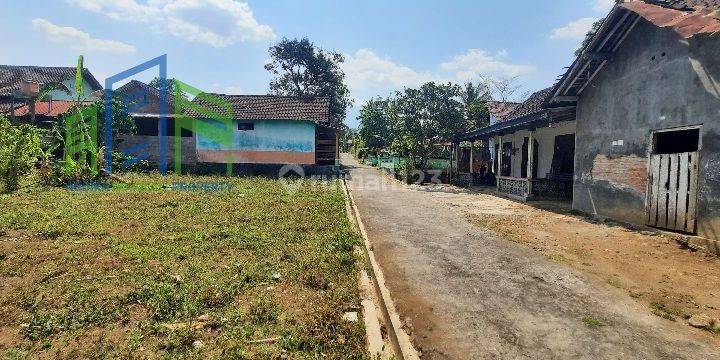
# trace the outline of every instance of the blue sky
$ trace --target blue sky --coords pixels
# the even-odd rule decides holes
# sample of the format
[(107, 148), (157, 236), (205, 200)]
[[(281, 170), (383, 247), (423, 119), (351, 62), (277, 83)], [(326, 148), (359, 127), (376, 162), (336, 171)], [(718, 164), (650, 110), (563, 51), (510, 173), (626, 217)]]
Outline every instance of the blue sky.
[[(268, 59), (267, 48), (282, 37), (308, 37), (318, 46), (345, 54), (348, 58), (344, 68), (355, 104), (346, 122), (356, 127), (355, 115), (362, 102), (376, 95), (385, 96), (406, 86), (416, 86), (426, 81), (461, 81), (518, 76), (523, 87), (516, 96), (550, 86), (573, 60), (572, 55), (592, 21), (606, 15), (614, 0), (515, 0), (398, 1), (266, 0), (253, 1), (221, 0), (27, 0), (5, 2), (0, 17), (0, 31), (5, 34), (0, 64), (21, 65), (73, 66), (78, 54), (85, 55), (85, 64), (100, 80), (161, 54), (168, 54), (169, 74), (205, 91), (235, 94), (263, 94), (267, 92), (270, 74), (262, 68)], [(141, 80), (152, 78), (147, 73)]]

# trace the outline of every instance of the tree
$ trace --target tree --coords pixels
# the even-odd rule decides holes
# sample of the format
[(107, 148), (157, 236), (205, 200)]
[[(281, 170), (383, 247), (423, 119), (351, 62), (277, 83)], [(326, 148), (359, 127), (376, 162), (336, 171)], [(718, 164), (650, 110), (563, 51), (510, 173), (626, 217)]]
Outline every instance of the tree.
[(269, 48), (271, 62), (264, 67), (277, 77), (272, 80), (269, 86), (271, 93), (278, 95), (293, 96), (313, 96), (328, 97), (330, 104), (331, 124), (337, 127), (341, 127), (345, 118), (348, 108), (352, 106), (348, 88), (344, 83), (345, 75), (340, 66), (344, 62), (344, 58), (341, 54), (316, 48), (307, 38), (290, 40), (286, 38)]
[(578, 49), (576, 49), (574, 53), (576, 57), (579, 57), (582, 53), (584, 49), (588, 46), (604, 22), (604, 18), (593, 23), (590, 31), (586, 35), (582, 43)]
[(415, 169), (425, 169), (430, 158), (436, 154), (441, 144), (453, 140), (462, 133), (466, 131), (462, 111), (463, 106), (457, 99), (459, 95), (459, 87), (451, 84), (444, 84), (438, 85), (432, 82), (422, 85), (420, 89), (406, 89), (402, 92), (398, 92), (388, 107), (388, 117), (394, 133), (391, 149), (396, 155), (409, 158)]
[(518, 84), (519, 76), (515, 76), (513, 77), (502, 77), (491, 79), (485, 79), (485, 82), (491, 91), (493, 98), (503, 102), (507, 102), (520, 90), (522, 86)]
[(490, 90), (486, 84), (482, 82), (480, 82), (476, 85), (471, 82), (467, 82), (464, 86), (460, 88), (459, 95), (462, 101), (463, 107), (463, 116), (465, 121), (466, 131), (474, 131), (486, 126), (489, 125), (489, 114), (485, 102), (492, 100)]
[(178, 94), (184, 99), (187, 100), (188, 98), (187, 94), (182, 91), (179, 80), (172, 78), (165, 79), (166, 86), (163, 86), (164, 84), (163, 80), (158, 77), (154, 77), (148, 84), (149, 86), (159, 90), (163, 90), (163, 89), (167, 92), (168, 100), (172, 100), (175, 95)]
[(381, 149), (386, 149), (392, 140), (390, 129), (390, 125), (387, 112), (388, 108), (388, 101), (379, 98), (369, 100), (366, 104), (361, 107), (358, 119), (360, 122), (360, 127), (358, 135), (364, 145), (374, 154), (379, 153)]

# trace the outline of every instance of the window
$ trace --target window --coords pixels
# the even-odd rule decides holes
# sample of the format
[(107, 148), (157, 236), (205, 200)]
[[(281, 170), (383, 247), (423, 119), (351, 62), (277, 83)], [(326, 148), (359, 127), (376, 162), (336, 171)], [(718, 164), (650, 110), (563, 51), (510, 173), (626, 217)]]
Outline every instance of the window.
[(700, 128), (696, 128), (694, 129), (689, 129), (673, 131), (663, 131), (654, 133), (654, 154), (668, 154), (692, 152), (697, 152), (699, 148)]
[(240, 122), (242, 123), (238, 123), (238, 130), (241, 131), (249, 131), (254, 130), (254, 123), (246, 123)]

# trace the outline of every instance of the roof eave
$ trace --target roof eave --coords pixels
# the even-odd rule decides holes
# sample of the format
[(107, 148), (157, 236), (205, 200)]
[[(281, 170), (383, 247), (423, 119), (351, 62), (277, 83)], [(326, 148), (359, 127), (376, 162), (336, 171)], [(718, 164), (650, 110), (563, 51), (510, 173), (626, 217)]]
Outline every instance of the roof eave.
[[(630, 20), (634, 23), (639, 19), (638, 15), (623, 7), (618, 3), (613, 8), (604, 20), (602, 25), (592, 40), (583, 49), (581, 53), (574, 61), (568, 69), (545, 101), (546, 106), (566, 101), (558, 100), (558, 98), (569, 96), (579, 96), (584, 88), (581, 88), (578, 94), (568, 94), (569, 90), (581, 74), (588, 66), (592, 61), (596, 61), (600, 55), (609, 56), (612, 54), (601, 54), (597, 52), (605, 46), (608, 39), (619, 31), (622, 32), (618, 36), (623, 37), (632, 29), (633, 25), (624, 27), (621, 25), (626, 24), (625, 20)], [(597, 71), (597, 68), (587, 81), (591, 81)], [(613, 52), (621, 41), (613, 47)], [(603, 66), (607, 59), (602, 59)], [(569, 102), (576, 104), (577, 100)]]

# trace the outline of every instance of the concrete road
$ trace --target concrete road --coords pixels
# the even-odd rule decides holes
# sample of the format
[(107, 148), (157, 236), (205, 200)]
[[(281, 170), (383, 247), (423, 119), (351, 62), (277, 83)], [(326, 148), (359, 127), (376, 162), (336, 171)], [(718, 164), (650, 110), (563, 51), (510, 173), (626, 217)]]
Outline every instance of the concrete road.
[(444, 206), (427, 190), (398, 185), (372, 168), (359, 165), (345, 154), (342, 162), (350, 168), (349, 184), (395, 302), (424, 359), (720, 359), (720, 350), (710, 337), (654, 315), (624, 294), (591, 283), (582, 274), (538, 254), (531, 249), (499, 238), (470, 223), (460, 210)]

